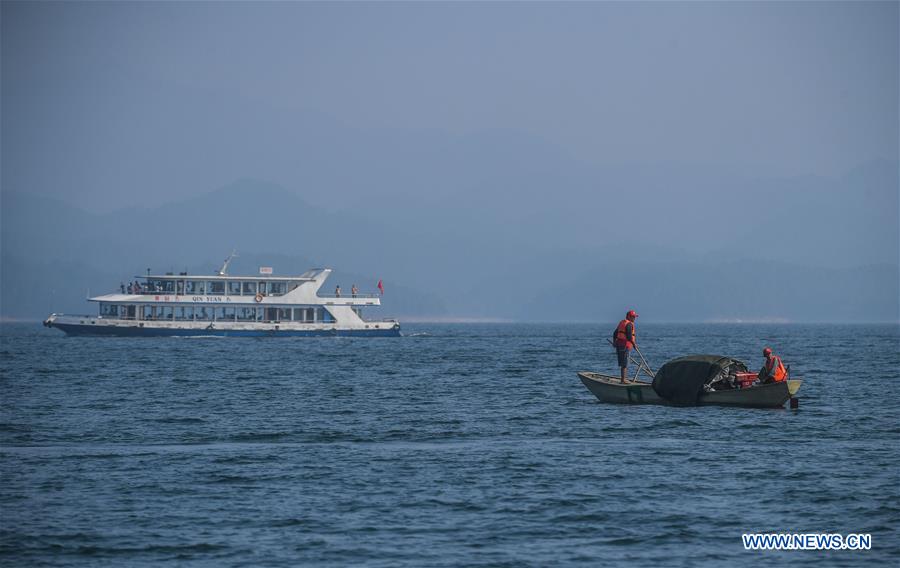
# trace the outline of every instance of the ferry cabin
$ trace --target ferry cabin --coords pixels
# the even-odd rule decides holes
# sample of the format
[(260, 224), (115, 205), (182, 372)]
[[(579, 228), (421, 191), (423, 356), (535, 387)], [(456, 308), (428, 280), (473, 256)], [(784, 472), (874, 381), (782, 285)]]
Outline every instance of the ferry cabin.
[[(100, 302), (100, 317), (108, 319), (147, 321), (185, 321), (250, 322), (280, 323), (285, 322), (320, 323), (336, 323), (335, 319), (326, 308), (312, 306), (300, 308), (282, 307), (264, 307), (208, 306), (191, 306), (136, 304), (118, 304), (110, 302)], [(353, 307), (353, 311), (361, 318), (361, 308)]]
[[(128, 320), (264, 322), (275, 323), (296, 321), (306, 323), (335, 323), (335, 317), (324, 306), (316, 305), (269, 305), (311, 279), (298, 278), (209, 276), (166, 275), (145, 277), (138, 281), (139, 289), (117, 295), (101, 296), (93, 299), (100, 303), (100, 317)], [(362, 305), (375, 305), (379, 303), (375, 295), (357, 296), (339, 300), (335, 295), (326, 301), (328, 306), (350, 303), (355, 314), (362, 319)]]

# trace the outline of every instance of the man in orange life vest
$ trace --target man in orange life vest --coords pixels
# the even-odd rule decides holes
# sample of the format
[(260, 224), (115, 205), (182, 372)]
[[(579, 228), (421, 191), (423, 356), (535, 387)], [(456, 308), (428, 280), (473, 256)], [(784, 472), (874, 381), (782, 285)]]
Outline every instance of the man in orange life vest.
[(627, 382), (627, 371), (629, 351), (636, 346), (636, 338), (635, 319), (639, 316), (633, 309), (627, 312), (626, 317), (618, 325), (613, 335), (613, 341), (617, 354), (618, 364), (621, 370), (621, 379), (622, 383)]
[(765, 363), (758, 376), (761, 383), (781, 382), (787, 379), (787, 372), (782, 362), (781, 358), (774, 354), (770, 347), (764, 347), (763, 354), (766, 359)]

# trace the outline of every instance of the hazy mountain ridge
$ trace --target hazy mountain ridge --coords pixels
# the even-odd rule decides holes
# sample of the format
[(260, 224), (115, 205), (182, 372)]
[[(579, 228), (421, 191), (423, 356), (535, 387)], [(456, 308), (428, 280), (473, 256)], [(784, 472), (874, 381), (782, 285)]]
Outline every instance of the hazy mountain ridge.
[(741, 261), (729, 259), (702, 261), (646, 263), (626, 262), (604, 264), (580, 273), (551, 289), (546, 289), (535, 295), (528, 305), (532, 319), (540, 321), (614, 321), (621, 318), (626, 308), (637, 308), (647, 321), (680, 321), (684, 322), (754, 320), (820, 322), (854, 321), (863, 322), (900, 322), (900, 301), (897, 265), (873, 265), (848, 269), (833, 269), (767, 261)]
[[(120, 282), (127, 282), (151, 269), (154, 273), (187, 271), (197, 274), (213, 274), (233, 247), (240, 255), (231, 263), (230, 274), (255, 274), (259, 265), (273, 266), (278, 274), (299, 274), (312, 267), (336, 268), (325, 287), (341, 284), (347, 291), (354, 282), (364, 291), (373, 292), (378, 279), (384, 279), (387, 292), (385, 307), (370, 316), (443, 315), (447, 309), (439, 298), (410, 288), (384, 270), (371, 273), (342, 260), (341, 252), (355, 236), (333, 235), (328, 228), (337, 222), (332, 214), (313, 209), (293, 192), (269, 183), (243, 180), (205, 195), (154, 208), (132, 208), (103, 215), (92, 215), (59, 201), (13, 192), (3, 192), (2, 227), (2, 271), (0, 275), (0, 316), (20, 318), (41, 318), (51, 311), (83, 313), (95, 309), (84, 301), (89, 289), (92, 294), (115, 291)], [(277, 222), (270, 219), (271, 214), (283, 214), (286, 221)]]
[[(316, 207), (298, 193), (274, 183), (243, 179), (208, 193), (174, 202), (95, 215), (55, 200), (5, 190), (2, 195), (3, 316), (45, 316), (47, 302), (33, 291), (61, 298), (57, 312), (83, 300), (84, 288), (111, 287), (147, 269), (212, 272), (233, 247), (241, 253), (233, 269), (253, 273), (256, 261), (300, 272), (313, 265), (339, 267), (329, 284), (386, 280), (391, 315), (507, 318), (522, 320), (591, 320), (621, 311), (620, 304), (644, 305), (670, 321), (782, 317), (795, 320), (897, 321), (897, 229), (894, 161), (867, 163), (840, 178), (745, 179), (683, 167), (592, 171), (595, 195), (588, 200), (593, 182), (581, 171), (560, 176), (556, 183), (570, 182), (563, 194), (546, 184), (570, 162), (548, 160), (519, 170), (466, 173), (471, 185), (461, 184), (454, 194), (447, 180), (418, 207), (397, 208), (394, 198), (362, 200), (363, 207), (340, 206), (357, 202), (336, 190), (333, 209)], [(478, 201), (478, 187), (489, 183), (522, 184), (522, 195), (542, 195), (539, 200)], [(60, 273), (79, 291), (60, 295), (44, 282), (54, 265), (68, 267)], [(670, 182), (674, 189), (663, 198), (641, 203), (642, 194)], [(526, 142), (514, 146), (500, 163), (509, 166), (514, 155), (543, 148)], [(646, 238), (642, 229), (648, 222), (663, 230), (663, 241)], [(469, 147), (456, 165), (462, 166), (479, 152)], [(432, 163), (413, 169), (424, 177)], [(502, 144), (502, 132), (490, 139), (490, 145)], [(690, 185), (689, 198), (676, 190)], [(536, 162), (537, 156), (519, 156), (526, 162)], [(481, 156), (478, 163), (489, 168), (490, 160)], [(803, 267), (787, 261), (803, 257)], [(569, 197), (584, 194), (583, 203)]]

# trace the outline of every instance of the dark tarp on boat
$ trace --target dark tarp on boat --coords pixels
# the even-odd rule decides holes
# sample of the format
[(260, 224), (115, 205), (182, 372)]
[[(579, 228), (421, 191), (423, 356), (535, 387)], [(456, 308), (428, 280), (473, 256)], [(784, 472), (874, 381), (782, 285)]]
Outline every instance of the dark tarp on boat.
[(672, 360), (664, 364), (657, 372), (652, 384), (653, 388), (659, 396), (674, 403), (688, 405), (697, 403), (699, 397), (704, 391), (704, 386), (731, 372), (738, 371), (746, 371), (746, 366), (740, 361), (722, 355), (689, 355)]

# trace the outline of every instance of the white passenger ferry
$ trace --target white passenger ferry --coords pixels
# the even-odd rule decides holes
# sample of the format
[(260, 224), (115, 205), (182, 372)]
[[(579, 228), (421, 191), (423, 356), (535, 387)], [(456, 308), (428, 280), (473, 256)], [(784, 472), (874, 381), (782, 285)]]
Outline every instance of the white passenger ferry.
[(88, 300), (99, 303), (99, 314), (95, 316), (81, 315), (51, 314), (44, 322), (44, 326), (57, 328), (71, 335), (169, 336), (400, 336), (400, 324), (395, 320), (367, 320), (363, 318), (363, 308), (380, 306), (380, 296), (373, 294), (341, 293), (336, 289), (333, 295), (320, 295), (319, 292), (332, 269), (313, 269), (299, 276), (228, 276), (226, 261), (219, 273), (211, 276), (181, 274), (149, 275), (141, 277), (128, 289), (123, 285), (121, 292), (93, 297)]

